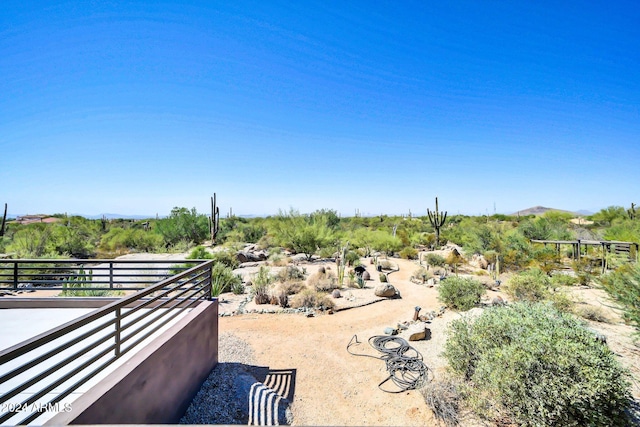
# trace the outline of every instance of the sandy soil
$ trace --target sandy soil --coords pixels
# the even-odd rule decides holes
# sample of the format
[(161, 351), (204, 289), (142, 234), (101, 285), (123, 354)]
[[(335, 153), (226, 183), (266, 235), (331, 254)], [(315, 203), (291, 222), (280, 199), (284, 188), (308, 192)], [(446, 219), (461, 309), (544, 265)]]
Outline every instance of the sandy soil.
[[(389, 375), (382, 361), (371, 358), (353, 356), (345, 349), (354, 335), (363, 343), (351, 348), (355, 352), (377, 355), (367, 342), (369, 337), (383, 334), (385, 327), (395, 327), (398, 322), (411, 320), (416, 306), (421, 306), (422, 312), (439, 311), (442, 304), (437, 300), (437, 289), (413, 283), (409, 279), (418, 266), (417, 261), (395, 260), (401, 270), (389, 275), (389, 280), (400, 292), (401, 298), (384, 300), (365, 306), (309, 318), (299, 314), (247, 314), (221, 318), (219, 325), (220, 332), (232, 333), (250, 344), (259, 365), (274, 369), (296, 370), (293, 405), (294, 425), (432, 425), (436, 422), (419, 392), (414, 391), (392, 394), (380, 390), (377, 385)], [(640, 400), (640, 348), (634, 345), (631, 338), (633, 328), (621, 323), (619, 315), (609, 308), (610, 303), (602, 292), (592, 289), (575, 289), (572, 296), (583, 305), (590, 304), (605, 309), (612, 323), (589, 322), (591, 327), (607, 336), (607, 342), (623, 363), (634, 374), (633, 395)], [(427, 340), (410, 342), (421, 353), (436, 379), (444, 373), (445, 362), (441, 355), (446, 338), (447, 324), (462, 314), (447, 310), (443, 315), (430, 322), (431, 337)], [(376, 282), (370, 284), (360, 297), (364, 300), (371, 296)], [(507, 299), (501, 292), (488, 291), (486, 300), (498, 295)], [(258, 306), (272, 310), (278, 310), (277, 306)], [(307, 265), (307, 271), (312, 272), (315, 266)], [(489, 281), (488, 276), (478, 276), (481, 280)], [(365, 264), (373, 274), (372, 266)]]

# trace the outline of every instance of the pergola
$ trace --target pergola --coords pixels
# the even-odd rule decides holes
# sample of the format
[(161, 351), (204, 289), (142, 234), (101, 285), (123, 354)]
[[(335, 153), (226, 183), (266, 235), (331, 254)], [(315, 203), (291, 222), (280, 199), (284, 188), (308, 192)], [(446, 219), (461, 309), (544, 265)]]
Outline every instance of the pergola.
[(556, 246), (556, 250), (559, 252), (562, 245), (571, 245), (573, 250), (573, 258), (579, 261), (584, 252), (587, 256), (589, 247), (600, 247), (602, 250), (602, 271), (604, 272), (607, 267), (606, 254), (610, 253), (621, 254), (627, 254), (628, 258), (637, 262), (640, 244), (635, 242), (612, 241), (598, 240), (533, 240), (532, 238), (531, 243), (542, 243), (546, 246), (552, 244)]

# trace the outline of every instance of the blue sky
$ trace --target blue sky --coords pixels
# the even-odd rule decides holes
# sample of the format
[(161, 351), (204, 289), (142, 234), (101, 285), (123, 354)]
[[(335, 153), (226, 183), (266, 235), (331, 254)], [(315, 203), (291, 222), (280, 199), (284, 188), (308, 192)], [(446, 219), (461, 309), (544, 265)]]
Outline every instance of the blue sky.
[(221, 211), (242, 214), (270, 214), (293, 207), (305, 213), (326, 207), (351, 216), (357, 208), (363, 214), (424, 214), (438, 195), (441, 209), (463, 214), (510, 213), (536, 205), (573, 210), (640, 203), (640, 5), (633, 1), (544, 2), (302, 1), (233, 1), (218, 2), (102, 1), (4, 1), (0, 7), (0, 199), (14, 213), (105, 213), (165, 215), (176, 205), (207, 211), (210, 197), (216, 191)]

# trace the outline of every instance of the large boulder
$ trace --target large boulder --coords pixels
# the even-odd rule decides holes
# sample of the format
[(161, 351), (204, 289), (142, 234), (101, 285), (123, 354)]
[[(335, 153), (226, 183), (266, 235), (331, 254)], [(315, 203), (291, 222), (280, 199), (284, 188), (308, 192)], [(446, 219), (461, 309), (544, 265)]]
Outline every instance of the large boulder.
[(397, 292), (396, 288), (392, 285), (388, 283), (382, 283), (376, 287), (374, 291), (375, 295), (379, 297), (394, 297), (397, 293)]

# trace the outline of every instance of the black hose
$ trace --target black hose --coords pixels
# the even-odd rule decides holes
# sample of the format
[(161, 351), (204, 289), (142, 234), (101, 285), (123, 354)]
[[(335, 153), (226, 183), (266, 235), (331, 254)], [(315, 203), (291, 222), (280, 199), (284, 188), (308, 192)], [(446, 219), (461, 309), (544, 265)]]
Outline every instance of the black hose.
[[(377, 386), (382, 390), (391, 393), (398, 393), (419, 388), (428, 380), (428, 375), (429, 369), (423, 361), (422, 355), (416, 349), (409, 345), (407, 341), (400, 337), (390, 336), (372, 336), (369, 340), (370, 345), (382, 354), (382, 356), (374, 356), (366, 354), (358, 354), (351, 351), (350, 347), (356, 344), (361, 344), (356, 335), (354, 335), (347, 346), (347, 351), (354, 356), (359, 356), (370, 357), (385, 361), (387, 370), (390, 375)], [(390, 380), (398, 387), (398, 390), (391, 390), (383, 389), (381, 386)]]

